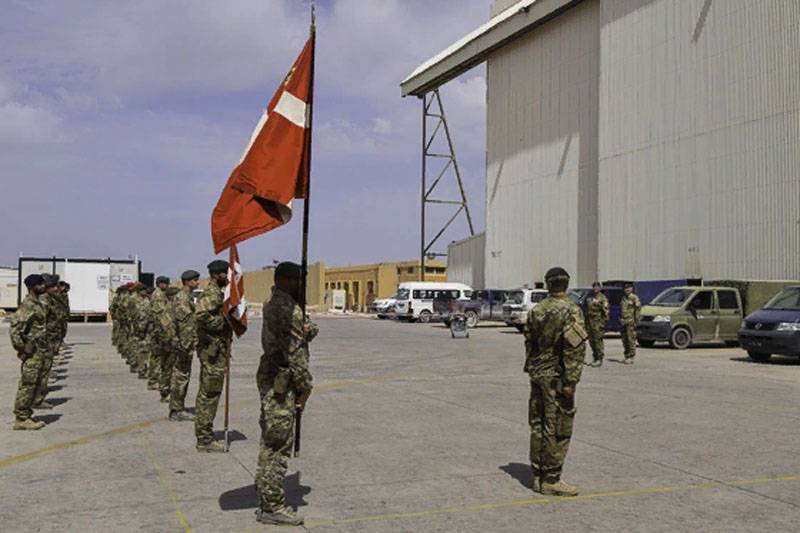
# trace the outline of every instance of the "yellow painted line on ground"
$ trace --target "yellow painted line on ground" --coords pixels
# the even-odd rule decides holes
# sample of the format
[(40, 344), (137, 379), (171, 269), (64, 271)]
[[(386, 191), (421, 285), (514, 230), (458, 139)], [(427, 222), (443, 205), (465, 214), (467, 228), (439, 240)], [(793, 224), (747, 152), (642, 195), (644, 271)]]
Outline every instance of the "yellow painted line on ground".
[[(86, 436), (18, 455), (0, 459), (0, 469), (8, 467), (35, 459), (59, 451), (83, 445), (99, 440), (137, 431), (148, 427), (156, 423), (167, 420), (166, 416), (158, 417)], [(358, 385), (362, 385), (403, 378), (408, 376), (397, 374), (386, 374), (361, 379), (322, 384), (314, 388), (317, 392), (321, 392), (345, 388)], [(254, 400), (243, 400), (231, 403), (231, 407), (239, 407), (259, 402)]]
[(166, 490), (175, 509), (175, 513), (181, 525), (186, 533), (193, 532), (178, 502), (176, 494), (169, 479), (164, 473), (156, 459), (148, 440), (145, 439), (143, 442), (155, 470), (162, 484)]
[[(758, 479), (740, 480), (725, 482), (710, 482), (667, 487), (651, 487), (594, 493), (572, 497), (546, 497), (530, 499), (512, 500), (424, 510), (328, 520), (311, 520), (306, 522), (305, 527), (310, 528), (328, 526), (333, 526), (435, 516), (440, 515), (482, 511), (488, 511), (506, 508), (601, 499), (627, 497), (646, 495), (684, 492), (698, 490), (764, 484), (779, 482), (793, 482), (800, 481), (800, 476), (784, 476)], [(265, 528), (249, 528), (237, 533), (257, 533), (279, 529), (285, 529), (285, 526), (269, 526)]]

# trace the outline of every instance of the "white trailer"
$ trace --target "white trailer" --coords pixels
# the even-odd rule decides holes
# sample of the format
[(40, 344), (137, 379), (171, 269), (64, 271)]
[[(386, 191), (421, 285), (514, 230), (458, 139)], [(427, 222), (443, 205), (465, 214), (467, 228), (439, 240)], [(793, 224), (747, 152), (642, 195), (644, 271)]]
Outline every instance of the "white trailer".
[(74, 258), (47, 258), (21, 257), (19, 260), (17, 301), (21, 301), (25, 294), (23, 279), (31, 274), (58, 274), (62, 280), (70, 283), (70, 306), (72, 315), (82, 316), (86, 319), (90, 316), (102, 316), (107, 315), (111, 298), (118, 287), (132, 281), (138, 281), (141, 273), (141, 263), (138, 259), (126, 260)]
[(17, 306), (18, 282), (18, 271), (16, 268), (8, 267), (0, 267), (0, 309), (7, 310), (14, 310)]

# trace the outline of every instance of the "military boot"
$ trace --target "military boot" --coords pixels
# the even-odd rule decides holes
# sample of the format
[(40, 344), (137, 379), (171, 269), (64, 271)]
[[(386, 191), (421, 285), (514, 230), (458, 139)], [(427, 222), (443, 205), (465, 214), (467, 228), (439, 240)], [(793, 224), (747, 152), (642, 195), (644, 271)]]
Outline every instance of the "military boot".
[(260, 509), (256, 511), (256, 518), (258, 522), (266, 524), (279, 525), (287, 525), (298, 526), (304, 523), (303, 517), (299, 515), (291, 509), (285, 506), (281, 507), (271, 511), (265, 511)]
[(220, 441), (214, 441), (207, 443), (199, 443), (196, 445), (196, 449), (198, 452), (213, 453), (224, 453), (226, 452), (224, 444)]
[(541, 493), (544, 495), (569, 496), (577, 496), (578, 492), (577, 488), (567, 484), (560, 480), (552, 480), (550, 481), (543, 481), (541, 484)]
[(541, 478), (537, 476), (534, 476), (533, 479), (532, 485), (532, 489), (534, 492), (541, 493), (542, 489), (541, 488)]
[(623, 362), (623, 364), (628, 365), (633, 365), (634, 363), (632, 356), (631, 358), (625, 358)]
[(596, 359), (598, 360), (594, 360), (589, 366), (596, 368), (602, 367), (603, 361), (602, 359)]
[(54, 408), (54, 405), (45, 400), (44, 400), (38, 404), (33, 406), (33, 409), (40, 409), (49, 410)]
[(169, 415), (169, 420), (175, 422), (192, 421), (196, 418), (192, 415), (184, 411), (171, 411)]
[(46, 424), (41, 421), (35, 421), (29, 417), (28, 419), (15, 421), (13, 426), (13, 430), (39, 430), (43, 428)]

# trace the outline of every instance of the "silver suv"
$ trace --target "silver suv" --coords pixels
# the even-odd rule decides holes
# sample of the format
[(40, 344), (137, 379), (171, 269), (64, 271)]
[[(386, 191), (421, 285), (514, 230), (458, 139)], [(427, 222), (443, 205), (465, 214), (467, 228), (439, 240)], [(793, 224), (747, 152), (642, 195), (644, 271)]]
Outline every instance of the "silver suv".
[(509, 292), (507, 299), (503, 307), (503, 321), (509, 326), (516, 327), (519, 331), (523, 331), (527, 316), (530, 310), (547, 296), (548, 292), (544, 289), (540, 289), (521, 288)]

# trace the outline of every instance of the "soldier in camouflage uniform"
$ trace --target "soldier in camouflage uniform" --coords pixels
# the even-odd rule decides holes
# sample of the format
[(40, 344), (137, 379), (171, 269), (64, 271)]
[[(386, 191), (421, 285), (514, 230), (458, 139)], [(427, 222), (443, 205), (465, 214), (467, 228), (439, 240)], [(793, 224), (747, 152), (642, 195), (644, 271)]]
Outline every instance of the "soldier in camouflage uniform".
[(201, 365), (198, 391), (195, 404), (196, 413), (195, 430), (197, 441), (196, 450), (202, 452), (226, 452), (223, 443), (214, 439), (213, 425), (224, 384), (226, 367), (230, 352), (232, 329), (223, 311), (224, 288), (228, 283), (228, 262), (220, 260), (216, 260), (208, 264), (209, 282), (196, 306), (196, 317), (198, 332), (198, 343), (197, 350)]
[(116, 290), (111, 302), (109, 309), (112, 321), (112, 345), (116, 347), (119, 352), (120, 349), (120, 329), (122, 318), (120, 312), (120, 308), (123, 291), (126, 291), (125, 286), (119, 286)]
[(47, 355), (44, 359), (44, 370), (36, 389), (33, 405), (35, 409), (52, 409), (53, 405), (45, 401), (48, 391), (48, 386), (55, 357), (61, 341), (61, 317), (62, 313), (61, 306), (58, 300), (58, 276), (53, 274), (44, 274), (45, 294), (40, 298), (47, 311), (46, 324)]
[(282, 263), (275, 269), (275, 287), (271, 299), (263, 306), (262, 344), (263, 352), (257, 374), (257, 383), (262, 401), (260, 423), (262, 433), (255, 482), (258, 502), (257, 521), (270, 524), (301, 525), (304, 519), (285, 505), (284, 484), (290, 450), (293, 446), (296, 409), (302, 410), (312, 390), (312, 377), (309, 371), (309, 358), (308, 345), (318, 332), (317, 326), (304, 317), (299, 303), (301, 296), (301, 267), (293, 263)]
[(153, 390), (160, 390), (161, 366), (168, 348), (168, 344), (172, 339), (167, 339), (162, 329), (162, 317), (167, 309), (167, 302), (166, 291), (170, 281), (168, 277), (160, 276), (156, 280), (156, 288), (153, 293), (150, 302), (150, 309), (152, 320), (152, 339), (150, 353), (150, 358), (148, 368), (148, 389)]
[(197, 345), (197, 332), (195, 316), (195, 308), (191, 293), (198, 287), (200, 274), (193, 270), (187, 270), (181, 276), (183, 287), (176, 297), (174, 308), (174, 316), (177, 338), (174, 346), (175, 352), (175, 362), (173, 367), (169, 406), (170, 410), (169, 421), (191, 421), (195, 418), (185, 411), (185, 399), (191, 374), (192, 358)]
[(525, 328), (526, 359), (524, 369), (530, 378), (531, 390), (529, 406), (530, 444), (530, 457), (534, 481), (533, 490), (545, 494), (564, 496), (574, 496), (578, 494), (577, 489), (561, 481), (562, 470), (570, 442), (575, 414), (575, 389), (580, 379), (585, 355), (585, 340), (587, 335), (581, 310), (566, 294), (569, 282), (569, 275), (564, 269), (557, 267), (549, 270), (545, 277), (549, 295), (529, 312)]
[(131, 350), (132, 366), (137, 372), (140, 379), (147, 379), (147, 367), (150, 355), (150, 337), (152, 329), (152, 318), (150, 310), (150, 303), (148, 287), (140, 283), (137, 288), (138, 297), (137, 295), (133, 301), (132, 321), (134, 338), (131, 343)]
[(159, 378), (159, 387), (162, 403), (168, 403), (170, 398), (170, 393), (173, 369), (175, 362), (177, 352), (175, 348), (177, 344), (178, 340), (177, 330), (175, 318), (175, 308), (176, 296), (181, 290), (175, 287), (169, 287), (165, 292), (167, 300), (164, 311), (161, 315), (159, 329), (162, 340), (163, 358), (161, 362), (161, 374)]
[(46, 331), (47, 310), (41, 299), (45, 292), (45, 283), (41, 275), (33, 274), (26, 277), (24, 281), (29, 293), (20, 305), (12, 319), (9, 333), (12, 345), (21, 361), (21, 375), (14, 406), (15, 421), (13, 430), (38, 430), (45, 426), (45, 422), (32, 420), (34, 398), (40, 381), (45, 373), (45, 360), (48, 354)]
[(607, 299), (602, 292), (602, 285), (599, 281), (595, 281), (592, 286), (593, 292), (587, 299), (586, 324), (593, 356), (593, 361), (590, 366), (597, 367), (601, 367), (604, 359), (604, 338), (606, 325), (609, 317), (609, 304)]
[(69, 292), (71, 287), (69, 283), (65, 281), (60, 281), (58, 285), (59, 289), (58, 300), (61, 307), (61, 336), (59, 344), (59, 353), (63, 347), (68, 329), (68, 324), (71, 312), (69, 300)]
[(132, 282), (127, 285), (127, 294), (122, 303), (123, 320), (123, 337), (124, 341), (123, 346), (123, 356), (132, 373), (137, 373), (137, 366), (134, 351), (136, 347), (136, 342), (135, 325), (137, 312), (138, 292), (139, 282)]
[(624, 364), (632, 364), (636, 355), (636, 328), (640, 322), (641, 302), (637, 295), (633, 293), (633, 284), (627, 282), (624, 287), (624, 294), (620, 303), (620, 315), (621, 333), (624, 350)]

